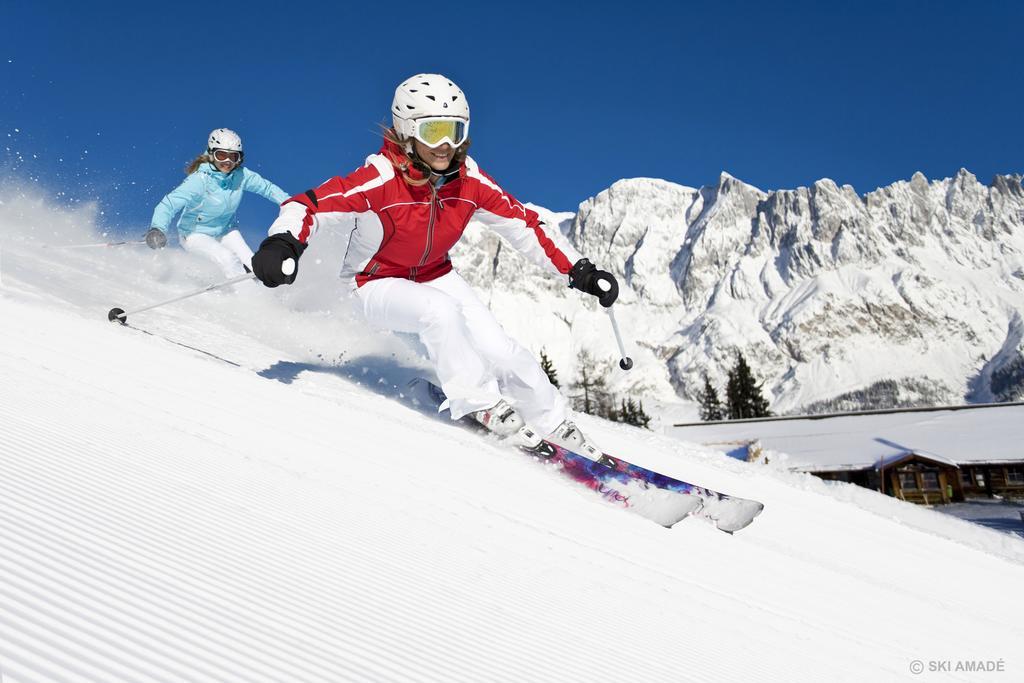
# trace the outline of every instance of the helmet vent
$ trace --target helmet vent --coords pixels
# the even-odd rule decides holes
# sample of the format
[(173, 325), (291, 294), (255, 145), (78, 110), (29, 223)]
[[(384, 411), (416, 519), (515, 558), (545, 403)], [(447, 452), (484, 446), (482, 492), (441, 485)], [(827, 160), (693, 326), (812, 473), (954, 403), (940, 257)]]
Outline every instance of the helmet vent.
[(404, 130), (411, 125), (410, 121), (426, 117), (450, 117), (462, 119), (469, 123), (469, 109), (467, 95), (457, 87), (455, 83), (443, 75), (422, 73), (403, 82), (397, 87), (391, 104), (395, 130)]

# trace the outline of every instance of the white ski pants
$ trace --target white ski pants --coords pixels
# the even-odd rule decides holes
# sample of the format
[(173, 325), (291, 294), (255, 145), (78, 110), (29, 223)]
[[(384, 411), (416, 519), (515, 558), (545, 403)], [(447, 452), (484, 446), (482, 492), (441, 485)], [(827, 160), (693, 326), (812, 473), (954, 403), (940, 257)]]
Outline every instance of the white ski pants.
[(219, 239), (211, 236), (199, 233), (193, 233), (187, 236), (182, 242), (183, 248), (188, 252), (198, 254), (215, 262), (227, 277), (234, 277), (245, 273), (243, 266), (251, 268), (251, 261), (253, 253), (238, 230), (232, 230)]
[(366, 319), (373, 325), (394, 331), (417, 334), (427, 350), (441, 385), (448, 397), (452, 419), (458, 419), (467, 414), (490, 407), (503, 398), (516, 408), (525, 421), (542, 435), (547, 435), (567, 418), (567, 401), (551, 383), (533, 355), (510, 337), (468, 284), (454, 270), (432, 281), (420, 283), (398, 278), (387, 278), (371, 281), (358, 288), (357, 295)]

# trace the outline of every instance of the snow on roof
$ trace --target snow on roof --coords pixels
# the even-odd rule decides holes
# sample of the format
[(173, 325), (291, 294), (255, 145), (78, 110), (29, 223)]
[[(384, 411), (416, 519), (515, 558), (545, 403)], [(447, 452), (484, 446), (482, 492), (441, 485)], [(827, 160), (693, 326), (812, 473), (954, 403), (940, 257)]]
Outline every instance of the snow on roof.
[(913, 451), (907, 451), (880, 458), (875, 464), (877, 468), (887, 467), (902, 461), (916, 455), (939, 463), (955, 467), (959, 467), (959, 463), (951, 459), (941, 455), (922, 450), (915, 450)]
[(712, 446), (717, 442), (742, 440), (759, 443), (763, 450), (784, 455), (787, 467), (809, 471), (847, 470), (872, 468), (915, 453), (931, 459), (958, 465), (988, 463), (1024, 462), (1024, 405), (1015, 405), (955, 408), (864, 415), (850, 414), (833, 417), (818, 416), (801, 419), (711, 423), (667, 428), (667, 433), (682, 440)]

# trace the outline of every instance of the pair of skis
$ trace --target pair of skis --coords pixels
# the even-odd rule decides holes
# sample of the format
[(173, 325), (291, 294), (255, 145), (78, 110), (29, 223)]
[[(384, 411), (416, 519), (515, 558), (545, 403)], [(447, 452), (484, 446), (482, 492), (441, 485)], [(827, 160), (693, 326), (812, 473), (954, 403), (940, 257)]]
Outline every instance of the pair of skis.
[[(607, 501), (638, 514), (663, 526), (670, 527), (691, 515), (702, 516), (714, 522), (717, 528), (730, 534), (749, 525), (763, 509), (763, 503), (721, 493), (667, 476), (603, 453), (594, 458), (579, 454), (549, 441), (541, 440), (534, 446), (516, 445), (520, 450), (556, 468), (562, 474), (600, 494)], [(440, 410), (447, 399), (441, 388), (424, 379), (416, 379), (409, 383), (413, 401)], [(115, 307), (108, 313), (108, 319), (150, 335), (160, 336), (128, 324), (126, 312)], [(236, 363), (197, 348), (163, 337), (168, 341), (232, 364)], [(475, 429), (484, 429), (473, 420), (464, 418), (463, 424)]]
[[(757, 501), (727, 495), (655, 472), (613, 456), (602, 454), (595, 460), (548, 441), (542, 440), (535, 446), (516, 445), (518, 449), (556, 468), (561, 473), (574, 481), (595, 491), (607, 501), (636, 513), (665, 527), (670, 527), (690, 515), (702, 516), (714, 522), (717, 528), (730, 534), (749, 525), (763, 509), (763, 504)], [(412, 401), (440, 410), (446, 400), (442, 389), (425, 379), (418, 378), (409, 383)], [(472, 428), (482, 429), (475, 421), (464, 419), (463, 423)]]

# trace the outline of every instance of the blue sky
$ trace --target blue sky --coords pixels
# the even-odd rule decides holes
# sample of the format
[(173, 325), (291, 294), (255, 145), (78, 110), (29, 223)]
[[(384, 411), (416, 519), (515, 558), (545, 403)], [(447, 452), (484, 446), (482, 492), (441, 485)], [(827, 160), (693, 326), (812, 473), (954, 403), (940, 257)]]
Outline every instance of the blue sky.
[[(111, 228), (144, 229), (159, 198), (181, 181), (184, 162), (203, 149), (210, 128), (228, 126), (244, 135), (248, 165), (294, 194), (356, 167), (379, 146), (378, 123), (386, 120), (394, 86), (414, 72), (442, 72), (459, 83), (471, 101), (474, 158), (516, 197), (558, 210), (571, 210), (621, 177), (656, 177), (691, 186), (714, 183), (722, 170), (764, 189), (798, 187), (825, 176), (865, 192), (920, 171), (933, 178), (948, 176), (965, 166), (986, 182), (996, 173), (1020, 173), (1022, 169), (1020, 32), (1024, 22), (1024, 2), (690, 2), (328, 3), (17, 3), (0, 2), (0, 172), (32, 180), (66, 201), (98, 199)], [(264, 232), (277, 209), (253, 195), (239, 213), (249, 236)]]

